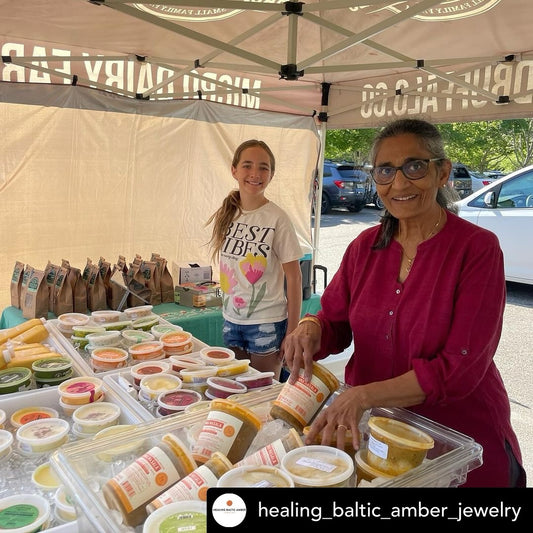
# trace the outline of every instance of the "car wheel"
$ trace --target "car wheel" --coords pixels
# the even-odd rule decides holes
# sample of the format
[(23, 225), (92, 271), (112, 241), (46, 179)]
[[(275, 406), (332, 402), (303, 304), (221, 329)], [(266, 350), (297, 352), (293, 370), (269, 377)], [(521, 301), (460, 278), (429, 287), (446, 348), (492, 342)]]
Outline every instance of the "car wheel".
[(383, 202), (377, 193), (377, 191), (374, 195), (373, 202), (376, 208), (381, 210), (382, 208), (383, 210), (384, 206)]
[(327, 214), (331, 209), (331, 203), (327, 195), (323, 194), (322, 193), (321, 213), (323, 214)]
[(363, 209), (364, 205), (360, 204), (354, 204), (347, 207), (350, 212), (355, 212), (355, 213), (359, 212)]

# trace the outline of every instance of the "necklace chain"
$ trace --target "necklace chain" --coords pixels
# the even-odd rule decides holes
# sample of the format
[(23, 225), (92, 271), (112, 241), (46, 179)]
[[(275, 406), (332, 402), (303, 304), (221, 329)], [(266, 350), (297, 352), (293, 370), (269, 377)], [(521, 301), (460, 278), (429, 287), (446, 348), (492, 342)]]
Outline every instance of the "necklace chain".
[[(423, 242), (427, 240), (436, 233), (437, 230), (440, 225), (442, 218), (442, 214), (443, 210), (441, 206), (439, 213), (439, 217), (438, 220), (429, 233), (421, 242)], [(414, 260), (415, 256), (411, 257), (409, 257), (405, 251), (405, 249), (403, 249), (403, 254), (407, 260), (407, 264), (405, 267), (406, 272), (409, 273), (412, 267), (412, 264)]]

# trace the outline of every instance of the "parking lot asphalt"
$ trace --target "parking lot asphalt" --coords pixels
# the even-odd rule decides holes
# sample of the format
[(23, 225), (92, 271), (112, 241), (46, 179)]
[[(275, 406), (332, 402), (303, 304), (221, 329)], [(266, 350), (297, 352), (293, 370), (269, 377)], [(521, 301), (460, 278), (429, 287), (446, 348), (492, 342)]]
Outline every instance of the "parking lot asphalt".
[[(533, 487), (533, 386), (533, 289), (533, 285), (507, 283), (507, 302), (504, 314), (504, 322), (502, 334), (495, 360), (507, 389), (511, 404), (512, 423), (520, 441), (524, 464), (528, 478), (527, 487)], [(326, 277), (322, 270), (318, 270), (316, 276), (316, 292), (321, 292), (337, 270), (347, 245), (364, 229), (379, 222), (379, 210), (367, 206), (359, 214), (341, 210), (334, 210), (326, 215), (322, 215), (315, 258), (315, 264), (326, 267)], [(333, 366), (337, 372), (342, 372), (343, 360), (348, 354), (331, 356)]]

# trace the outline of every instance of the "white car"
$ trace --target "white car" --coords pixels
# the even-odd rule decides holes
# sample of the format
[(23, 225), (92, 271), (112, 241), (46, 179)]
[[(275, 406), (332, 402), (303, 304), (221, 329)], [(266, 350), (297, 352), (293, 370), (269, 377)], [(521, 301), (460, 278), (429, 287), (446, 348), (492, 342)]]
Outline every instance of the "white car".
[(460, 217), (489, 230), (497, 235), (504, 255), (505, 275), (507, 281), (520, 283), (533, 284), (533, 164), (511, 173), (498, 179), (493, 183), (482, 188), (478, 191), (456, 202)]

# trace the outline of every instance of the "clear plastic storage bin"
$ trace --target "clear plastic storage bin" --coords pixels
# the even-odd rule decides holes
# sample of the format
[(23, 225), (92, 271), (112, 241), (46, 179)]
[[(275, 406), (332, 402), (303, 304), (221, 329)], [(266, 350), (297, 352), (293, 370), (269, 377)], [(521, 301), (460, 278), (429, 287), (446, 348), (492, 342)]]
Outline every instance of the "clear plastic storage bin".
[[(106, 533), (133, 531), (139, 533), (143, 530), (141, 525), (134, 528), (121, 524), (121, 514), (108, 508), (101, 496), (101, 489), (104, 483), (114, 475), (117, 469), (135, 460), (136, 456), (132, 454), (121, 458), (119, 463), (101, 461), (98, 456), (105, 455), (108, 450), (132, 441), (139, 441), (143, 443), (137, 453), (142, 454), (160, 441), (162, 436), (172, 431), (183, 443), (189, 443), (190, 430), (207, 418), (208, 410), (206, 409), (152, 420), (136, 425), (131, 431), (105, 439), (84, 441), (66, 445), (52, 454), (51, 461), (64, 483), (74, 495), (81, 531), (95, 531)], [(387, 416), (404, 421), (425, 431), (435, 439), (435, 445), (421, 465), (382, 484), (387, 487), (455, 487), (465, 482), (468, 472), (481, 465), (482, 447), (469, 437), (400, 408), (378, 408), (365, 413), (360, 428), (364, 435), (363, 444), (368, 437), (367, 421), (370, 415)], [(249, 392), (234, 400), (254, 410), (267, 412), (284, 385), (278, 384), (266, 390)], [(265, 416), (264, 425), (270, 421)]]

